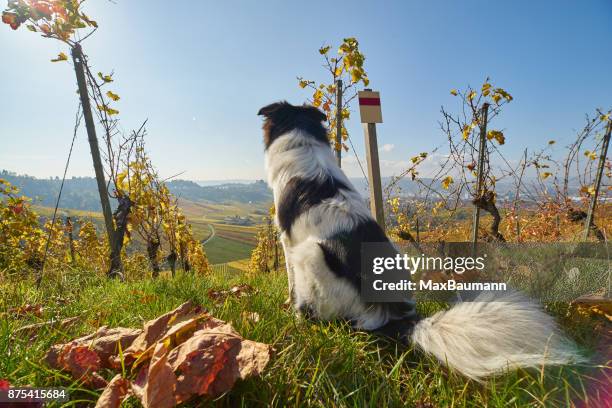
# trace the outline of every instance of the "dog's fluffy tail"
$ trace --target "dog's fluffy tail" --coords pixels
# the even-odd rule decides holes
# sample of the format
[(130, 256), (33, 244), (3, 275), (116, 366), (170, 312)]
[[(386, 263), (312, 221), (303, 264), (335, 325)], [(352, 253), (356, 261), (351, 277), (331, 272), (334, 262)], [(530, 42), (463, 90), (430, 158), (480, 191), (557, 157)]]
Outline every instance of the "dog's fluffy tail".
[(411, 338), (418, 347), (464, 375), (476, 380), (502, 372), (510, 368), (527, 367), (538, 367), (544, 364), (557, 365), (584, 361), (574, 343), (562, 335), (558, 330), (553, 318), (542, 311), (540, 307), (516, 292), (495, 295), (491, 292), (483, 292), (472, 302), (462, 302), (447, 311), (440, 312), (419, 322), (414, 328)]

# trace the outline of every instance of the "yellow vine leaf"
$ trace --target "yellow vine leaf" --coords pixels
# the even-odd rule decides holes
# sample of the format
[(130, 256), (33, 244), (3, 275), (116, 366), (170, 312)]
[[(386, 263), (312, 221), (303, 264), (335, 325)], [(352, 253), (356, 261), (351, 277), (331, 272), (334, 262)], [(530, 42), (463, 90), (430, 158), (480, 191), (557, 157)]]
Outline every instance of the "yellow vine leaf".
[(98, 105), (97, 107), (100, 111), (105, 112), (110, 116), (116, 115), (119, 114), (119, 111), (114, 109), (107, 106), (102, 105)]
[(319, 107), (320, 106), (322, 102), (323, 94), (320, 90), (317, 89), (313, 95), (313, 104), (315, 107)]
[(442, 180), (441, 184), (444, 189), (448, 189), (450, 186), (450, 185), (454, 183), (454, 181), (452, 177), (451, 176), (447, 176)]
[(476, 96), (477, 95), (475, 91), (471, 91), (468, 96), (468, 100), (470, 101), (474, 99)]
[(552, 177), (552, 173), (548, 172), (543, 172), (545, 173), (542, 173), (540, 177), (541, 177), (542, 180), (544, 180), (550, 177), (551, 175)]
[(487, 82), (483, 84), (482, 88), (482, 92), (484, 96), (488, 96), (490, 93), (491, 84)]
[(106, 94), (108, 97), (114, 101), (116, 101), (120, 100), (120, 96), (116, 94), (111, 91), (108, 91)]
[(451, 89), (450, 94), (454, 96), (457, 96), (458, 95), (458, 91), (455, 89)]
[(67, 55), (65, 53), (61, 52), (60, 52), (57, 57), (57, 58), (51, 60), (51, 62), (56, 62), (67, 61), (68, 59)]
[(586, 194), (590, 195), (594, 195), (595, 193), (595, 189), (594, 185), (589, 185), (591, 186), (585, 186), (581, 187), (580, 192)]
[(501, 145), (505, 144), (505, 137), (503, 133), (503, 132), (496, 130), (489, 130), (487, 133), (487, 139), (490, 140), (494, 139)]
[(108, 83), (113, 82), (112, 76), (110, 75), (105, 75), (100, 72), (98, 72), (98, 76), (104, 83)]

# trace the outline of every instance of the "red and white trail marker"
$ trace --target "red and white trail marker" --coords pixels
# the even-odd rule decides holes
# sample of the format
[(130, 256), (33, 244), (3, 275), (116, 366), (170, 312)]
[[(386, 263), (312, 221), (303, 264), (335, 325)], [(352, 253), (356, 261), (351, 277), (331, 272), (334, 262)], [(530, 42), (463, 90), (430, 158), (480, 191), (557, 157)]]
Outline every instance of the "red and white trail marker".
[(369, 90), (366, 90), (358, 92), (358, 96), (360, 111), (361, 123), (383, 123), (382, 114), (380, 98), (380, 93)]

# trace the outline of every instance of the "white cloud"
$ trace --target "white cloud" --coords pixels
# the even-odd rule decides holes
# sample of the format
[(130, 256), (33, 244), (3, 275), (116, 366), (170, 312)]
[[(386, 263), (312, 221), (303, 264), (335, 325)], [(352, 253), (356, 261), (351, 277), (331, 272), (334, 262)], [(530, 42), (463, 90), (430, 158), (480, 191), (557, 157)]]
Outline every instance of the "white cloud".
[(395, 145), (393, 144), (384, 144), (380, 149), (380, 151), (385, 152), (387, 153), (392, 151), (395, 149)]

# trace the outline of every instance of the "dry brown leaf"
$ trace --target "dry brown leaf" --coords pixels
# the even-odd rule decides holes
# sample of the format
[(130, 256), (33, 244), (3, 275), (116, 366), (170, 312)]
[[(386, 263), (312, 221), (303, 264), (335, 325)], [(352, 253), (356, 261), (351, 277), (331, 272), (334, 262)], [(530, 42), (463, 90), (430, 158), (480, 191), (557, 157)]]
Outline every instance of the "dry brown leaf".
[(24, 317), (31, 315), (38, 317), (42, 317), (43, 308), (43, 304), (37, 304), (33, 305), (31, 304), (27, 304), (22, 306), (10, 309), (8, 312), (17, 318)]
[(57, 360), (57, 368), (70, 372), (73, 378), (84, 381), (84, 383), (93, 385), (98, 388), (106, 386), (106, 381), (96, 373), (101, 369), (101, 362), (99, 356), (87, 346), (81, 346), (74, 343), (72, 344), (66, 344), (60, 351)]
[(129, 380), (124, 378), (118, 373), (108, 384), (97, 401), (95, 408), (119, 408), (123, 400), (125, 400), (131, 393), (131, 385)]
[(69, 343), (57, 345), (53, 346), (45, 358), (46, 362), (52, 367), (59, 368), (58, 357), (64, 349), (76, 346), (84, 346), (92, 349), (93, 352), (97, 354), (101, 362), (101, 367), (108, 368), (114, 367), (109, 359), (117, 355), (118, 351), (117, 343), (120, 343), (123, 349), (129, 346), (142, 331), (141, 329), (121, 328), (110, 328), (103, 326), (93, 333), (76, 339)]
[(176, 385), (176, 377), (171, 366), (167, 362), (168, 352), (168, 348), (162, 343), (158, 343), (148, 368), (142, 393), (141, 402), (145, 408), (152, 407), (157, 407), (161, 408), (172, 407), (176, 405), (175, 395)]
[(30, 339), (36, 338), (38, 331), (43, 328), (60, 328), (64, 329), (70, 326), (79, 321), (79, 317), (72, 317), (61, 320), (52, 319), (48, 321), (37, 323), (32, 324), (20, 327), (11, 333), (11, 338), (17, 338), (26, 335)]
[(210, 299), (217, 303), (221, 303), (225, 301), (230, 296), (238, 298), (251, 295), (257, 292), (252, 286), (246, 284), (242, 284), (240, 285), (234, 286), (228, 290), (214, 289), (210, 289), (207, 294)]
[[(130, 365), (142, 355), (146, 351), (153, 346), (170, 331), (173, 325), (189, 320), (199, 315), (203, 312), (203, 308), (190, 302), (186, 302), (174, 310), (146, 323), (140, 335), (134, 339), (131, 345), (124, 350), (124, 363)], [(116, 357), (113, 362), (116, 367), (120, 362)]]
[(79, 338), (70, 343), (53, 346), (46, 358), (51, 366), (71, 372), (74, 377), (96, 386), (106, 385), (97, 372), (101, 367), (118, 368), (121, 361), (116, 344), (120, 342), (124, 351), (124, 364), (138, 374), (132, 382), (117, 375), (107, 386), (98, 402), (98, 407), (118, 407), (123, 399), (130, 395), (138, 397), (145, 408), (159, 408), (172, 407), (188, 400), (197, 395), (211, 397), (216, 397), (230, 390), (237, 380), (260, 374), (269, 362), (271, 348), (265, 344), (243, 339), (230, 324), (209, 315), (201, 307), (188, 302), (174, 310), (146, 323), (143, 330), (101, 328), (93, 334)]

